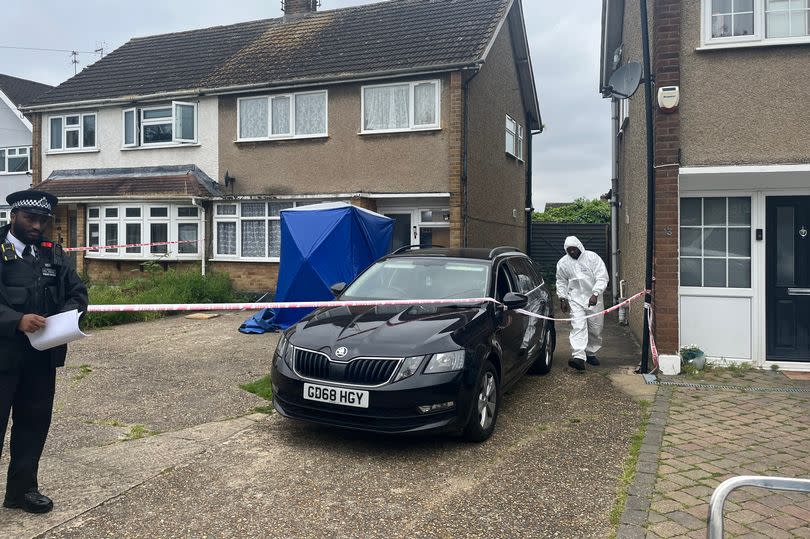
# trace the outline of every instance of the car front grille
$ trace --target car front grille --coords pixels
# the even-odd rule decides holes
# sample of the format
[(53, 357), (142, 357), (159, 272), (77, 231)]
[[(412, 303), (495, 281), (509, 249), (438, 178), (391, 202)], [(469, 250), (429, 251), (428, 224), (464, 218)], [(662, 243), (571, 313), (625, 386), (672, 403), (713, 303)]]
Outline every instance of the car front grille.
[(401, 360), (390, 358), (357, 358), (347, 362), (341, 362), (331, 361), (329, 357), (323, 353), (295, 348), (295, 372), (303, 378), (361, 386), (377, 386), (385, 384), (391, 379)]

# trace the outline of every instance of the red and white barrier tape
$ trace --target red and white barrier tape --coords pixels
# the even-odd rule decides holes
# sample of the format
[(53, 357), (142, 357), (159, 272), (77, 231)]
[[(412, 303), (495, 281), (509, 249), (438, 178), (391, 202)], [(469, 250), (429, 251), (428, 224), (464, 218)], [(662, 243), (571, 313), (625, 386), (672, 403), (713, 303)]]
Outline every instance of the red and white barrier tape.
[[(88, 306), (88, 312), (168, 312), (191, 311), (232, 311), (269, 309), (359, 307), (424, 305), (477, 304), (488, 302), (498, 304), (502, 303), (492, 298), (482, 298), (448, 299), (379, 300), (345, 301), (274, 302), (252, 303), (212, 303), (190, 304), (147, 304), (93, 305)], [(644, 295), (644, 292), (640, 292), (621, 303), (597, 313), (591, 314), (581, 319), (587, 319), (617, 310)], [(571, 321), (575, 318), (551, 318), (518, 308), (517, 312), (537, 318), (555, 321)]]
[(659, 367), (659, 354), (654, 337), (653, 309), (650, 303), (645, 303), (644, 307), (648, 314), (648, 327), (650, 342), (651, 353), (654, 367), (649, 373), (654, 373)]
[(181, 240), (179, 241), (153, 242), (147, 243), (139, 243), (115, 245), (78, 247), (73, 247), (63, 248), (63, 251), (67, 252), (86, 251), (94, 251), (108, 249), (117, 249), (126, 248), (143, 247), (193, 243), (197, 243), (203, 240)]

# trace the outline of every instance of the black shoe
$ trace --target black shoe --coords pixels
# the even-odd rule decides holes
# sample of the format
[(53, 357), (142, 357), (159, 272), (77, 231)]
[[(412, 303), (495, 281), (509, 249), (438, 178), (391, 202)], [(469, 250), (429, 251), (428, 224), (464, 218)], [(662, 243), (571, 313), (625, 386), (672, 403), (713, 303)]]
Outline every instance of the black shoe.
[(38, 514), (50, 512), (53, 508), (53, 503), (51, 499), (41, 494), (38, 490), (34, 489), (27, 492), (20, 496), (14, 497), (6, 495), (3, 506), (7, 508), (20, 508), (29, 513), (34, 513)]
[(568, 365), (573, 368), (579, 371), (583, 371), (585, 368), (585, 363), (582, 359), (578, 358), (572, 358), (572, 359), (568, 361)]
[(595, 366), (599, 366), (600, 362), (596, 356), (587, 356), (586, 362), (590, 365)]

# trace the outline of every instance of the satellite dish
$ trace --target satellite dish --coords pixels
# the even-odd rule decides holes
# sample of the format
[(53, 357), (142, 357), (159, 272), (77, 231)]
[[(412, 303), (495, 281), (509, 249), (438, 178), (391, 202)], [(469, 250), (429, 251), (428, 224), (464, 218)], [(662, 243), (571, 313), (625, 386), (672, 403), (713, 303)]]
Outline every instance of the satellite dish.
[(635, 61), (628, 63), (616, 70), (610, 78), (608, 85), (605, 89), (606, 93), (611, 97), (622, 99), (630, 98), (636, 91), (640, 84), (642, 76), (642, 67), (641, 63)]

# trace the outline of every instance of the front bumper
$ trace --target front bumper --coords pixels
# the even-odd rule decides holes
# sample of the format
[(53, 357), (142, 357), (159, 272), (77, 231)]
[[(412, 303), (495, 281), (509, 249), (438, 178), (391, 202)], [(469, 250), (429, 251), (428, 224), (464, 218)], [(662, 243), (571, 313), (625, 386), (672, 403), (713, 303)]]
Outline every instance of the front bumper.
[[(382, 433), (445, 432), (459, 432), (467, 422), (473, 403), (476, 375), (470, 376), (466, 371), (428, 375), (418, 374), (404, 380), (376, 388), (355, 387), (369, 392), (369, 408), (358, 408), (303, 399), (304, 382), (333, 387), (349, 387), (327, 381), (303, 380), (281, 361), (274, 361), (272, 373), (273, 403), (276, 410), (285, 417), (344, 428)], [(419, 406), (449, 402), (455, 402), (455, 407), (446, 411), (422, 413), (418, 410)]]

